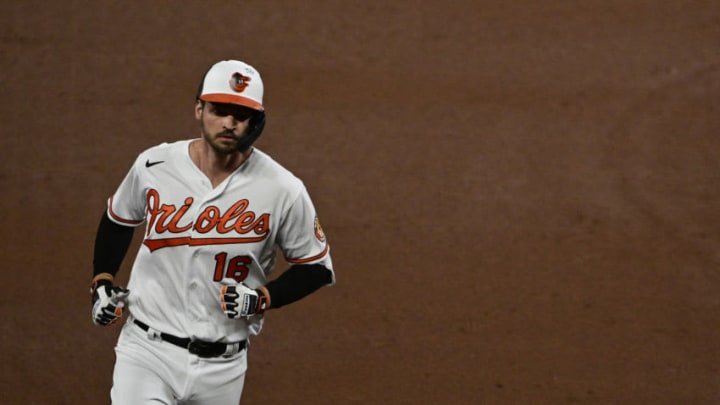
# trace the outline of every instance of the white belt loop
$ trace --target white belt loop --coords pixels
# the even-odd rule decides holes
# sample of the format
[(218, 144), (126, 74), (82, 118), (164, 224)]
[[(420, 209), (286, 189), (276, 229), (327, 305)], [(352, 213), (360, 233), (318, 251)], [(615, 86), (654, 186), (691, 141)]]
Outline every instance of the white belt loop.
[(158, 331), (150, 327), (148, 327), (147, 334), (148, 339), (150, 339), (152, 341), (158, 340), (162, 340), (161, 337), (161, 332)]
[(227, 344), (226, 346), (226, 350), (223, 356), (231, 356), (239, 352), (240, 346), (240, 342), (236, 342), (236, 343)]

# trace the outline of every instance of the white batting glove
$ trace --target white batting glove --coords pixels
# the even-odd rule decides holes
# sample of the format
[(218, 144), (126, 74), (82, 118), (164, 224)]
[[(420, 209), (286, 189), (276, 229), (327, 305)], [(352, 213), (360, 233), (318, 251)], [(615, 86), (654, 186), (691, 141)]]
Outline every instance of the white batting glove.
[(253, 290), (243, 283), (239, 284), (233, 281), (229, 281), (223, 280), (223, 285), (221, 289), (220, 300), (222, 309), (226, 316), (231, 319), (238, 319), (243, 317), (247, 317), (264, 312), (269, 306), (269, 298), (264, 288)]
[(121, 319), (126, 302), (129, 290), (121, 287), (113, 286), (109, 283), (105, 283), (98, 286), (93, 290), (93, 295), (92, 319), (95, 324), (104, 326), (112, 324)]

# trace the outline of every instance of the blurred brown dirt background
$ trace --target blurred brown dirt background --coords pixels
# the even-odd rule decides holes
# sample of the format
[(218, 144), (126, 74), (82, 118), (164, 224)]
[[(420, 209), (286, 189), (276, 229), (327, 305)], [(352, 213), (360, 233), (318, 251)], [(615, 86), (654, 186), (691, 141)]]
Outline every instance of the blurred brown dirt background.
[[(720, 404), (720, 206), (720, 3), (714, 1), (591, 0), (587, 1), (286, 1), (4, 1), (0, 2), (1, 187), (2, 289), (0, 303), (3, 404), (108, 404), (117, 329), (92, 326), (88, 293), (95, 227), (106, 202), (140, 151), (157, 143), (199, 136), (192, 112), (196, 84), (210, 63), (232, 57), (254, 64), (264, 76), (269, 123), (258, 145), (302, 178), (310, 190), (331, 244), (339, 284), (292, 306), (270, 313), (263, 333), (253, 341), (243, 404)], [(129, 258), (119, 278), (128, 277)]]

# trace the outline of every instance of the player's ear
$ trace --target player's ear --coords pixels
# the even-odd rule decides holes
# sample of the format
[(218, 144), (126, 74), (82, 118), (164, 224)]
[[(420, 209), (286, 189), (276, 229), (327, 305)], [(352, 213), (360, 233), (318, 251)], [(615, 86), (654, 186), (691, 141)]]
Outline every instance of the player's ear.
[(202, 100), (198, 99), (196, 100), (195, 109), (195, 113), (196, 119), (200, 119), (202, 115), (202, 111), (204, 106), (204, 102)]

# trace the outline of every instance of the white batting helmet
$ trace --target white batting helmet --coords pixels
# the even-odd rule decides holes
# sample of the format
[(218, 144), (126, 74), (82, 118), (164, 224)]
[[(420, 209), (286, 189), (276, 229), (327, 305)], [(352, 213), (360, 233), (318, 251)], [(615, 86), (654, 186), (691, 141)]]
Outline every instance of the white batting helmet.
[(216, 63), (208, 70), (198, 90), (197, 99), (210, 102), (235, 104), (245, 106), (260, 111), (264, 111), (263, 100), (264, 87), (259, 72), (253, 67), (243, 62), (236, 60), (225, 60)]

